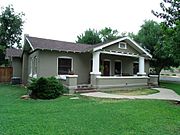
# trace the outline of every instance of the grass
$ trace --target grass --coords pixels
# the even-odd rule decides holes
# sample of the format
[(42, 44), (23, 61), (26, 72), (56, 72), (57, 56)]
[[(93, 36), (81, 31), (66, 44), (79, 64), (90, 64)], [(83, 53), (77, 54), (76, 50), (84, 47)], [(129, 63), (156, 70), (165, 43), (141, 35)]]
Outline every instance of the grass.
[(161, 83), (160, 81), (160, 86), (163, 87), (170, 89), (171, 89), (176, 92), (176, 93), (180, 95), (180, 83), (172, 82), (168, 82), (162, 81)]
[(176, 105), (171, 102), (167, 101), (153, 100), (105, 100), (101, 99), (85, 98), (80, 96), (80, 100), (71, 100), (69, 96), (63, 96), (54, 100), (24, 100), (20, 99), (20, 96), (26, 93), (26, 89), (16, 86), (4, 85), (0, 85), (0, 135), (68, 135), (136, 135), (156, 134), (157, 135), (180, 135), (180, 106)]
[(156, 93), (160, 92), (158, 90), (143, 88), (145, 89), (140, 89), (126, 90), (121, 90), (107, 91), (109, 93), (121, 95), (133, 96), (142, 95), (147, 95)]

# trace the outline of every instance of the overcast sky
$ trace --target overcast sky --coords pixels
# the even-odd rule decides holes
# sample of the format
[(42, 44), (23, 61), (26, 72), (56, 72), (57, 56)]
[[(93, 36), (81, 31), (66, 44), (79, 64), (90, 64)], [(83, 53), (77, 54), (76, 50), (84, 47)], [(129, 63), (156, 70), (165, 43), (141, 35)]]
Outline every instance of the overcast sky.
[(157, 21), (157, 19), (151, 12), (152, 9), (156, 10), (160, 10), (159, 3), (163, 0), (0, 0), (0, 6), (6, 6), (12, 4), (16, 12), (21, 12), (21, 11), (25, 13), (25, 19), (26, 23), (24, 25), (24, 33), (28, 34), (31, 36), (41, 37), (61, 40), (75, 42), (77, 35), (82, 33), (89, 28), (93, 28), (99, 30), (105, 27), (110, 27), (116, 29), (120, 32), (132, 32), (137, 33), (144, 21), (151, 19)]

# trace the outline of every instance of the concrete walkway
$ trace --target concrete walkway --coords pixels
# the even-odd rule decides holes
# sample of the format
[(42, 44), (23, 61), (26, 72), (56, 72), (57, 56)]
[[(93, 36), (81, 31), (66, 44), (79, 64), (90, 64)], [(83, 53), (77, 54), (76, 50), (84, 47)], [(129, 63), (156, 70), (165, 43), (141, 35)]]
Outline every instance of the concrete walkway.
[(178, 82), (180, 83), (180, 76), (162, 76), (161, 75), (160, 80), (165, 81)]
[(148, 95), (136, 96), (127, 96), (123, 95), (111, 94), (102, 92), (98, 92), (84, 93), (80, 94), (80, 95), (92, 97), (101, 98), (116, 99), (154, 99), (169, 100), (180, 101), (180, 96), (173, 91), (173, 90), (162, 88), (153, 88), (161, 92), (153, 94)]

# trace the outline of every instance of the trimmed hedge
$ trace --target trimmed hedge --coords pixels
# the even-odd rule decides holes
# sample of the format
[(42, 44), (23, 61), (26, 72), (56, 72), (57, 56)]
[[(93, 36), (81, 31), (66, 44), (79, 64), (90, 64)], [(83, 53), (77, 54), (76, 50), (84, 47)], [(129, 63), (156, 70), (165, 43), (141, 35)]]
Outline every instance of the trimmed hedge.
[(58, 97), (63, 94), (63, 86), (55, 77), (51, 77), (47, 78), (42, 77), (37, 79), (32, 79), (32, 81), (28, 87), (29, 90), (31, 90), (31, 94), (29, 95), (33, 98), (46, 99), (54, 99)]

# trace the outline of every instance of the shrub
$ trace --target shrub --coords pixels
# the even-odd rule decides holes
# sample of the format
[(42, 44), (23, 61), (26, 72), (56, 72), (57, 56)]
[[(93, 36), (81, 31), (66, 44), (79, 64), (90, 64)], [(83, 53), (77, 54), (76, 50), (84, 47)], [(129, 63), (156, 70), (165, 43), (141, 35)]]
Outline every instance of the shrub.
[(63, 94), (63, 86), (55, 77), (51, 77), (47, 78), (42, 77), (38, 79), (32, 79), (32, 81), (28, 87), (29, 90), (31, 90), (31, 94), (29, 95), (33, 98), (46, 99), (53, 99), (58, 97)]
[(63, 93), (69, 93), (69, 88), (65, 87), (63, 87)]

